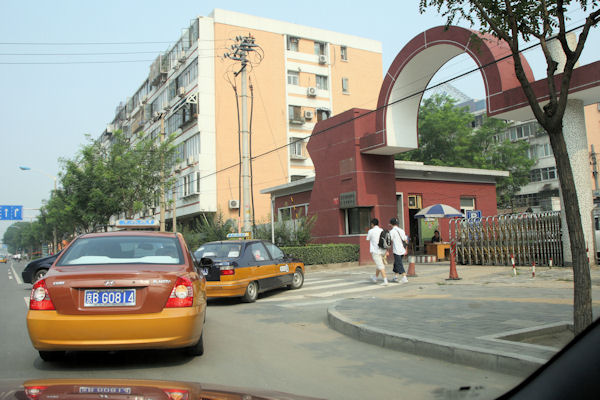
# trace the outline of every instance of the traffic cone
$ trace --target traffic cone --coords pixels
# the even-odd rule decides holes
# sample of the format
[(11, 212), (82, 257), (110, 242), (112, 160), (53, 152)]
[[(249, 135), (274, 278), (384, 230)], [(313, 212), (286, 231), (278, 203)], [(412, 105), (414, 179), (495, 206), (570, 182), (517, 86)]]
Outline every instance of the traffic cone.
[(450, 258), (450, 269), (449, 278), (446, 280), (458, 280), (460, 279), (457, 273), (455, 260), (455, 256), (454, 251), (451, 251)]
[(535, 261), (533, 261), (532, 266), (532, 278), (535, 278)]
[(549, 260), (549, 268), (551, 269), (553, 265), (553, 260), (551, 257)]
[(516, 276), (517, 274), (517, 272), (515, 266), (515, 262), (514, 257), (511, 253), (511, 260), (513, 272), (513, 276)]
[(417, 276), (415, 270), (415, 263), (416, 257), (413, 255), (409, 255), (408, 257), (409, 265), (407, 273), (408, 278), (409, 277), (415, 277)]

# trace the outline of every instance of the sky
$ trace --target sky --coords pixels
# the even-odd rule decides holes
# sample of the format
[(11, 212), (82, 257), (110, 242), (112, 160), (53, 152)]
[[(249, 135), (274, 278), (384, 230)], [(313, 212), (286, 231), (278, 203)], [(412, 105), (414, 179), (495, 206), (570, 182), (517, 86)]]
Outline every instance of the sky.
[[(394, 58), (407, 42), (422, 31), (446, 22), (433, 8), (423, 15), (418, 12), (418, 0), (368, 2), (349, 0), (287, 2), (281, 1), (197, 1), (179, 0), (175, 2), (149, 0), (55, 1), (5, 0), (0, 3), (0, 13), (3, 17), (0, 26), (0, 151), (0, 205), (23, 205), (24, 221), (35, 219), (44, 199), (48, 199), (61, 167), (60, 159), (72, 159), (86, 142), (86, 135), (97, 138), (112, 119), (117, 105), (133, 94), (147, 76), (152, 60), (177, 40), (193, 18), (208, 15), (214, 7), (382, 41), (383, 72), (387, 71)], [(474, 68), (476, 64), (466, 56), (458, 56), (437, 73), (432, 82), (438, 82)], [(472, 98), (479, 99), (485, 97), (480, 74), (472, 74), (452, 84)], [(600, 44), (598, 29), (594, 29), (589, 37), (581, 61), (582, 65), (596, 60)], [(545, 65), (540, 53), (533, 51), (526, 55), (537, 79), (544, 76)], [(571, 26), (582, 24), (581, 15), (573, 12)], [(0, 242), (4, 232), (12, 222), (0, 221)], [(28, 171), (19, 170), (19, 166), (30, 167)], [(93, 56), (88, 53), (114, 53)], [(457, 24), (469, 28), (464, 21)]]

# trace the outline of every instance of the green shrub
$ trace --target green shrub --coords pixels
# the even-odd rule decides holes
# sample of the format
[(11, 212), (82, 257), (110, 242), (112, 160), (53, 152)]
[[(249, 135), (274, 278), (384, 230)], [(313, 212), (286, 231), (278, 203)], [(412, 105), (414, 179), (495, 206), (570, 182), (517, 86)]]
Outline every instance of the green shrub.
[(314, 245), (300, 246), (293, 246), (281, 247), (284, 252), (289, 255), (302, 261), (307, 265), (315, 265), (359, 261), (359, 252), (360, 246), (352, 244), (312, 244)]

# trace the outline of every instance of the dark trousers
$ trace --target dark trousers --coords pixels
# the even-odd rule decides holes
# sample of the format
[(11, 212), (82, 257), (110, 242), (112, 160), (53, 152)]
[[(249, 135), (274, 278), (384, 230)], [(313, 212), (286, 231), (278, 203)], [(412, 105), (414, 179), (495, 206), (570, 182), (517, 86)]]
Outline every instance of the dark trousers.
[(405, 270), (403, 264), (402, 258), (403, 256), (394, 253), (394, 261), (393, 272), (396, 273), (401, 274), (405, 273)]

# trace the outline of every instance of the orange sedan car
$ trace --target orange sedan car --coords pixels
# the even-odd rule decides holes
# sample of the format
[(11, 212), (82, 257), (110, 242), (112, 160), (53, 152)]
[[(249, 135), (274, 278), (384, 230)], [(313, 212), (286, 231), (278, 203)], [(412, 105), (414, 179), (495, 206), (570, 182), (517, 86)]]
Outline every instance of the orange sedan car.
[(45, 276), (34, 284), (31, 292), (27, 324), (30, 339), (43, 360), (51, 361), (61, 357), (68, 350), (112, 350), (186, 348), (191, 355), (203, 354), (203, 328), (206, 310), (206, 279), (196, 269), (193, 258), (180, 234), (139, 231), (120, 231), (82, 235), (72, 242), (59, 257)]

